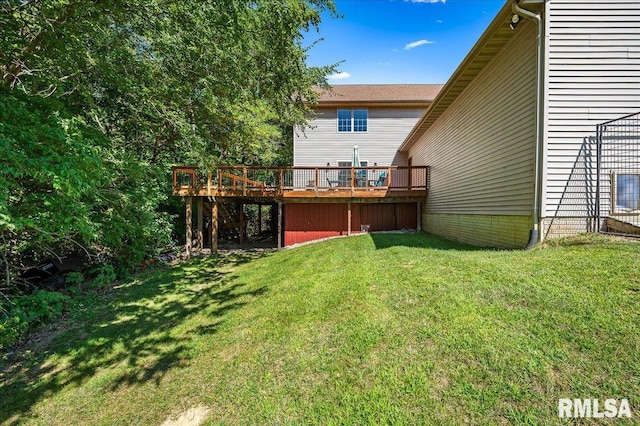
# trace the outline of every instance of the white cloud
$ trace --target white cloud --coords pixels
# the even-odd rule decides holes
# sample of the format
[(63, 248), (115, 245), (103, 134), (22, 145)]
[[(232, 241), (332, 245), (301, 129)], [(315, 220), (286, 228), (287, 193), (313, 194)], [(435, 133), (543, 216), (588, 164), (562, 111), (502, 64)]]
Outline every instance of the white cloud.
[(419, 40), (414, 42), (408, 43), (404, 48), (405, 50), (409, 50), (417, 47), (422, 45), (433, 44), (436, 42), (434, 41), (432, 41), (424, 39), (423, 40)]
[(351, 74), (347, 72), (339, 72), (328, 76), (328, 79), (332, 80), (337, 79), (346, 79), (351, 77)]
[(439, 19), (437, 20), (436, 21), (436, 22), (441, 24), (442, 22), (443, 24), (443, 20)]
[(446, 0), (405, 0), (405, 2), (420, 3), (437, 3), (442, 2), (443, 4), (446, 3)]

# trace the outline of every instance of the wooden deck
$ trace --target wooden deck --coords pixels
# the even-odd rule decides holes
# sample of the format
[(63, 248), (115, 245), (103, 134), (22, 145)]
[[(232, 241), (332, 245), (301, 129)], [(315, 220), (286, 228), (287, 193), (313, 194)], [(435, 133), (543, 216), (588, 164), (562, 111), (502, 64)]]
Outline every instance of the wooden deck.
[(429, 179), (429, 168), (424, 166), (360, 167), (256, 167), (234, 166), (222, 167), (209, 171), (190, 166), (175, 166), (173, 170), (173, 194), (179, 196), (241, 198), (258, 200), (263, 199), (271, 199), (283, 201), (325, 201), (351, 199), (367, 199), (373, 202), (388, 199), (422, 200), (427, 194)]

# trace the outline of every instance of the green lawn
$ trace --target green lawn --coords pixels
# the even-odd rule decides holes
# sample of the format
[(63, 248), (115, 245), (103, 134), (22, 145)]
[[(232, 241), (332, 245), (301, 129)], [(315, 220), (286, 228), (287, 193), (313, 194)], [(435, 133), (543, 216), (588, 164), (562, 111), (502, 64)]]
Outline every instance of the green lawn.
[(151, 271), (115, 289), (102, 304), (97, 298), (84, 309), (70, 315), (65, 325), (33, 341), (18, 354), (4, 360), (0, 380), (0, 421), (10, 424), (140, 424), (157, 425), (193, 407), (208, 407), (205, 424), (562, 424), (557, 417), (558, 398), (628, 398), (634, 418), (606, 421), (611, 425), (633, 424), (640, 416), (640, 243), (584, 236), (528, 252), (479, 250), (423, 234), (372, 234), (263, 254), (236, 254), (192, 260), (169, 269)]

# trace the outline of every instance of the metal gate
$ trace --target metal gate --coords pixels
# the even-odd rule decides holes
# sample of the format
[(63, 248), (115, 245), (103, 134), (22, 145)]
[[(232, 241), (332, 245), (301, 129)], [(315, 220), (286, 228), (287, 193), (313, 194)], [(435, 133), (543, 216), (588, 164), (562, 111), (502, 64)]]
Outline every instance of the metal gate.
[(596, 218), (594, 231), (627, 235), (640, 236), (640, 112), (604, 123), (597, 126), (596, 201)]

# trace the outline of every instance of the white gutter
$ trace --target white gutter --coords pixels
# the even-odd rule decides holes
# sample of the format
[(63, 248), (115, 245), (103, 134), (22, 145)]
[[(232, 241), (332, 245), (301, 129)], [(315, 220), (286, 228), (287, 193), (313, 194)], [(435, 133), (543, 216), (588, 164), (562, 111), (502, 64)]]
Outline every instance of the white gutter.
[(544, 23), (541, 15), (522, 8), (519, 4), (522, 0), (515, 0), (512, 6), (513, 12), (518, 15), (537, 22), (538, 26), (537, 45), (537, 63), (536, 96), (536, 140), (534, 190), (534, 196), (532, 214), (532, 222), (533, 227), (530, 231), (530, 239), (525, 249), (531, 249), (537, 242), (541, 241), (540, 224), (540, 196), (542, 169), (542, 158), (544, 126), (544, 65), (543, 56), (544, 52), (543, 48), (544, 44)]

